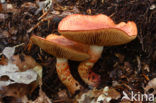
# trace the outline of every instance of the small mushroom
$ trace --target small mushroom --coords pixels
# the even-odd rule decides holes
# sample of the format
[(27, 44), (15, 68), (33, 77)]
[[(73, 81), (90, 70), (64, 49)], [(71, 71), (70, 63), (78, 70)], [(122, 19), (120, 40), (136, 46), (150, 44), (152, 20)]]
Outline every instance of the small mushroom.
[(90, 48), (88, 52), (90, 54), (91, 58), (81, 63), (78, 68), (79, 73), (82, 79), (88, 84), (92, 86), (98, 86), (100, 80), (100, 76), (91, 71), (91, 69), (100, 57), (102, 53), (103, 49), (103, 46), (108, 46), (119, 45), (127, 43), (131, 41), (136, 38), (137, 34), (137, 28), (135, 23), (131, 21), (126, 22), (128, 23), (122, 22), (118, 24), (115, 24), (112, 19), (105, 15), (101, 14), (92, 16), (90, 15), (73, 14), (66, 17), (59, 23), (58, 28), (59, 33), (60, 33), (67, 38), (74, 41), (90, 45)]
[(90, 57), (87, 53), (89, 46), (79, 43), (76, 42), (71, 40), (66, 39), (64, 36), (60, 36), (52, 34), (46, 37), (46, 39), (42, 38), (38, 36), (33, 35), (30, 40), (35, 44), (37, 45), (45, 51), (50, 54), (56, 57), (57, 58), (56, 67), (57, 73), (59, 77), (63, 84), (67, 87), (71, 94), (73, 94), (77, 91), (80, 90), (81, 86), (73, 77), (70, 72), (70, 70), (68, 64), (67, 59), (78, 61), (82, 61), (88, 59)]

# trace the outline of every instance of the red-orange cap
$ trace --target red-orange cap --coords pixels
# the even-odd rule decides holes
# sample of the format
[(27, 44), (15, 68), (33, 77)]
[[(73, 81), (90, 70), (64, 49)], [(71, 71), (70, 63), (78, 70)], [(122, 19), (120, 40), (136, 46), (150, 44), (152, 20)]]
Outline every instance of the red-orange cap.
[(90, 15), (74, 14), (66, 17), (59, 23), (58, 28), (59, 33), (61, 33), (61, 34), (69, 39), (79, 42), (91, 45), (109, 46), (114, 45), (118, 45), (127, 43), (131, 41), (136, 38), (137, 34), (137, 28), (135, 23), (131, 21), (128, 21), (128, 23), (122, 22), (118, 24), (115, 24), (111, 18), (107, 16), (102, 14), (92, 16)]

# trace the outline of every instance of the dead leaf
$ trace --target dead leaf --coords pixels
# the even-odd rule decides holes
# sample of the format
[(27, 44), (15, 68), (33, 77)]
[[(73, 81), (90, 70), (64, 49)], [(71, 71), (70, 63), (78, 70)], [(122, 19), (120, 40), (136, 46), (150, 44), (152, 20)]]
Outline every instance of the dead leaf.
[(19, 54), (21, 55), (16, 55), (12, 57), (12, 61), (14, 65), (15, 64), (19, 67), (20, 71), (24, 71), (30, 69), (31, 69), (36, 66), (38, 65), (35, 60), (31, 57), (24, 54)]

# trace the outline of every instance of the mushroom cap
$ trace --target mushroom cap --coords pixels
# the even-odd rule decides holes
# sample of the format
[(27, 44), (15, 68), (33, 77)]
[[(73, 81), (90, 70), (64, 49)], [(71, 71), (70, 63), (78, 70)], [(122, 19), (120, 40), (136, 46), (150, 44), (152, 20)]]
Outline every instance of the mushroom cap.
[(35, 44), (39, 46), (41, 48), (46, 52), (50, 54), (59, 58), (64, 58), (77, 61), (80, 61), (85, 60), (90, 58), (89, 54), (87, 54), (89, 47), (90, 46), (79, 43), (76, 42), (68, 39), (63, 36), (60, 36), (53, 34), (50, 35), (45, 38), (47, 39), (38, 36), (32, 35), (31, 37), (31, 41)]
[(127, 43), (136, 38), (137, 34), (137, 28), (135, 23), (131, 21), (126, 22), (128, 23), (122, 22), (118, 24), (115, 24), (112, 19), (105, 15), (101, 14), (92, 16), (88, 15), (77, 14), (73, 14), (66, 17), (59, 23), (58, 28), (59, 33), (61, 33), (61, 34), (69, 39), (79, 42), (91, 45), (107, 46), (118, 45)]

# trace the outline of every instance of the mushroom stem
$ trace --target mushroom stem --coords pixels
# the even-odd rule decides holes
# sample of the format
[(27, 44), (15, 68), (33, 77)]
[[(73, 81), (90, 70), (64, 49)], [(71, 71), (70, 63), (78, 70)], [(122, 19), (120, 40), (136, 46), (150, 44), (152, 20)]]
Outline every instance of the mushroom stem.
[(79, 82), (76, 81), (71, 74), (70, 71), (68, 64), (68, 63), (67, 59), (61, 58), (57, 58), (56, 68), (58, 76), (59, 76), (59, 78), (66, 87), (67, 87), (71, 94), (73, 94), (77, 91), (80, 90), (81, 86), (79, 83)]
[(91, 58), (81, 63), (80, 64), (78, 68), (78, 73), (79, 71), (80, 76), (84, 82), (88, 84), (89, 85), (96, 87), (99, 85), (100, 81), (100, 75), (97, 74), (92, 71), (91, 69), (101, 56), (103, 50), (103, 46), (101, 46), (91, 45), (89, 50), (88, 53), (91, 57), (89, 57)]

